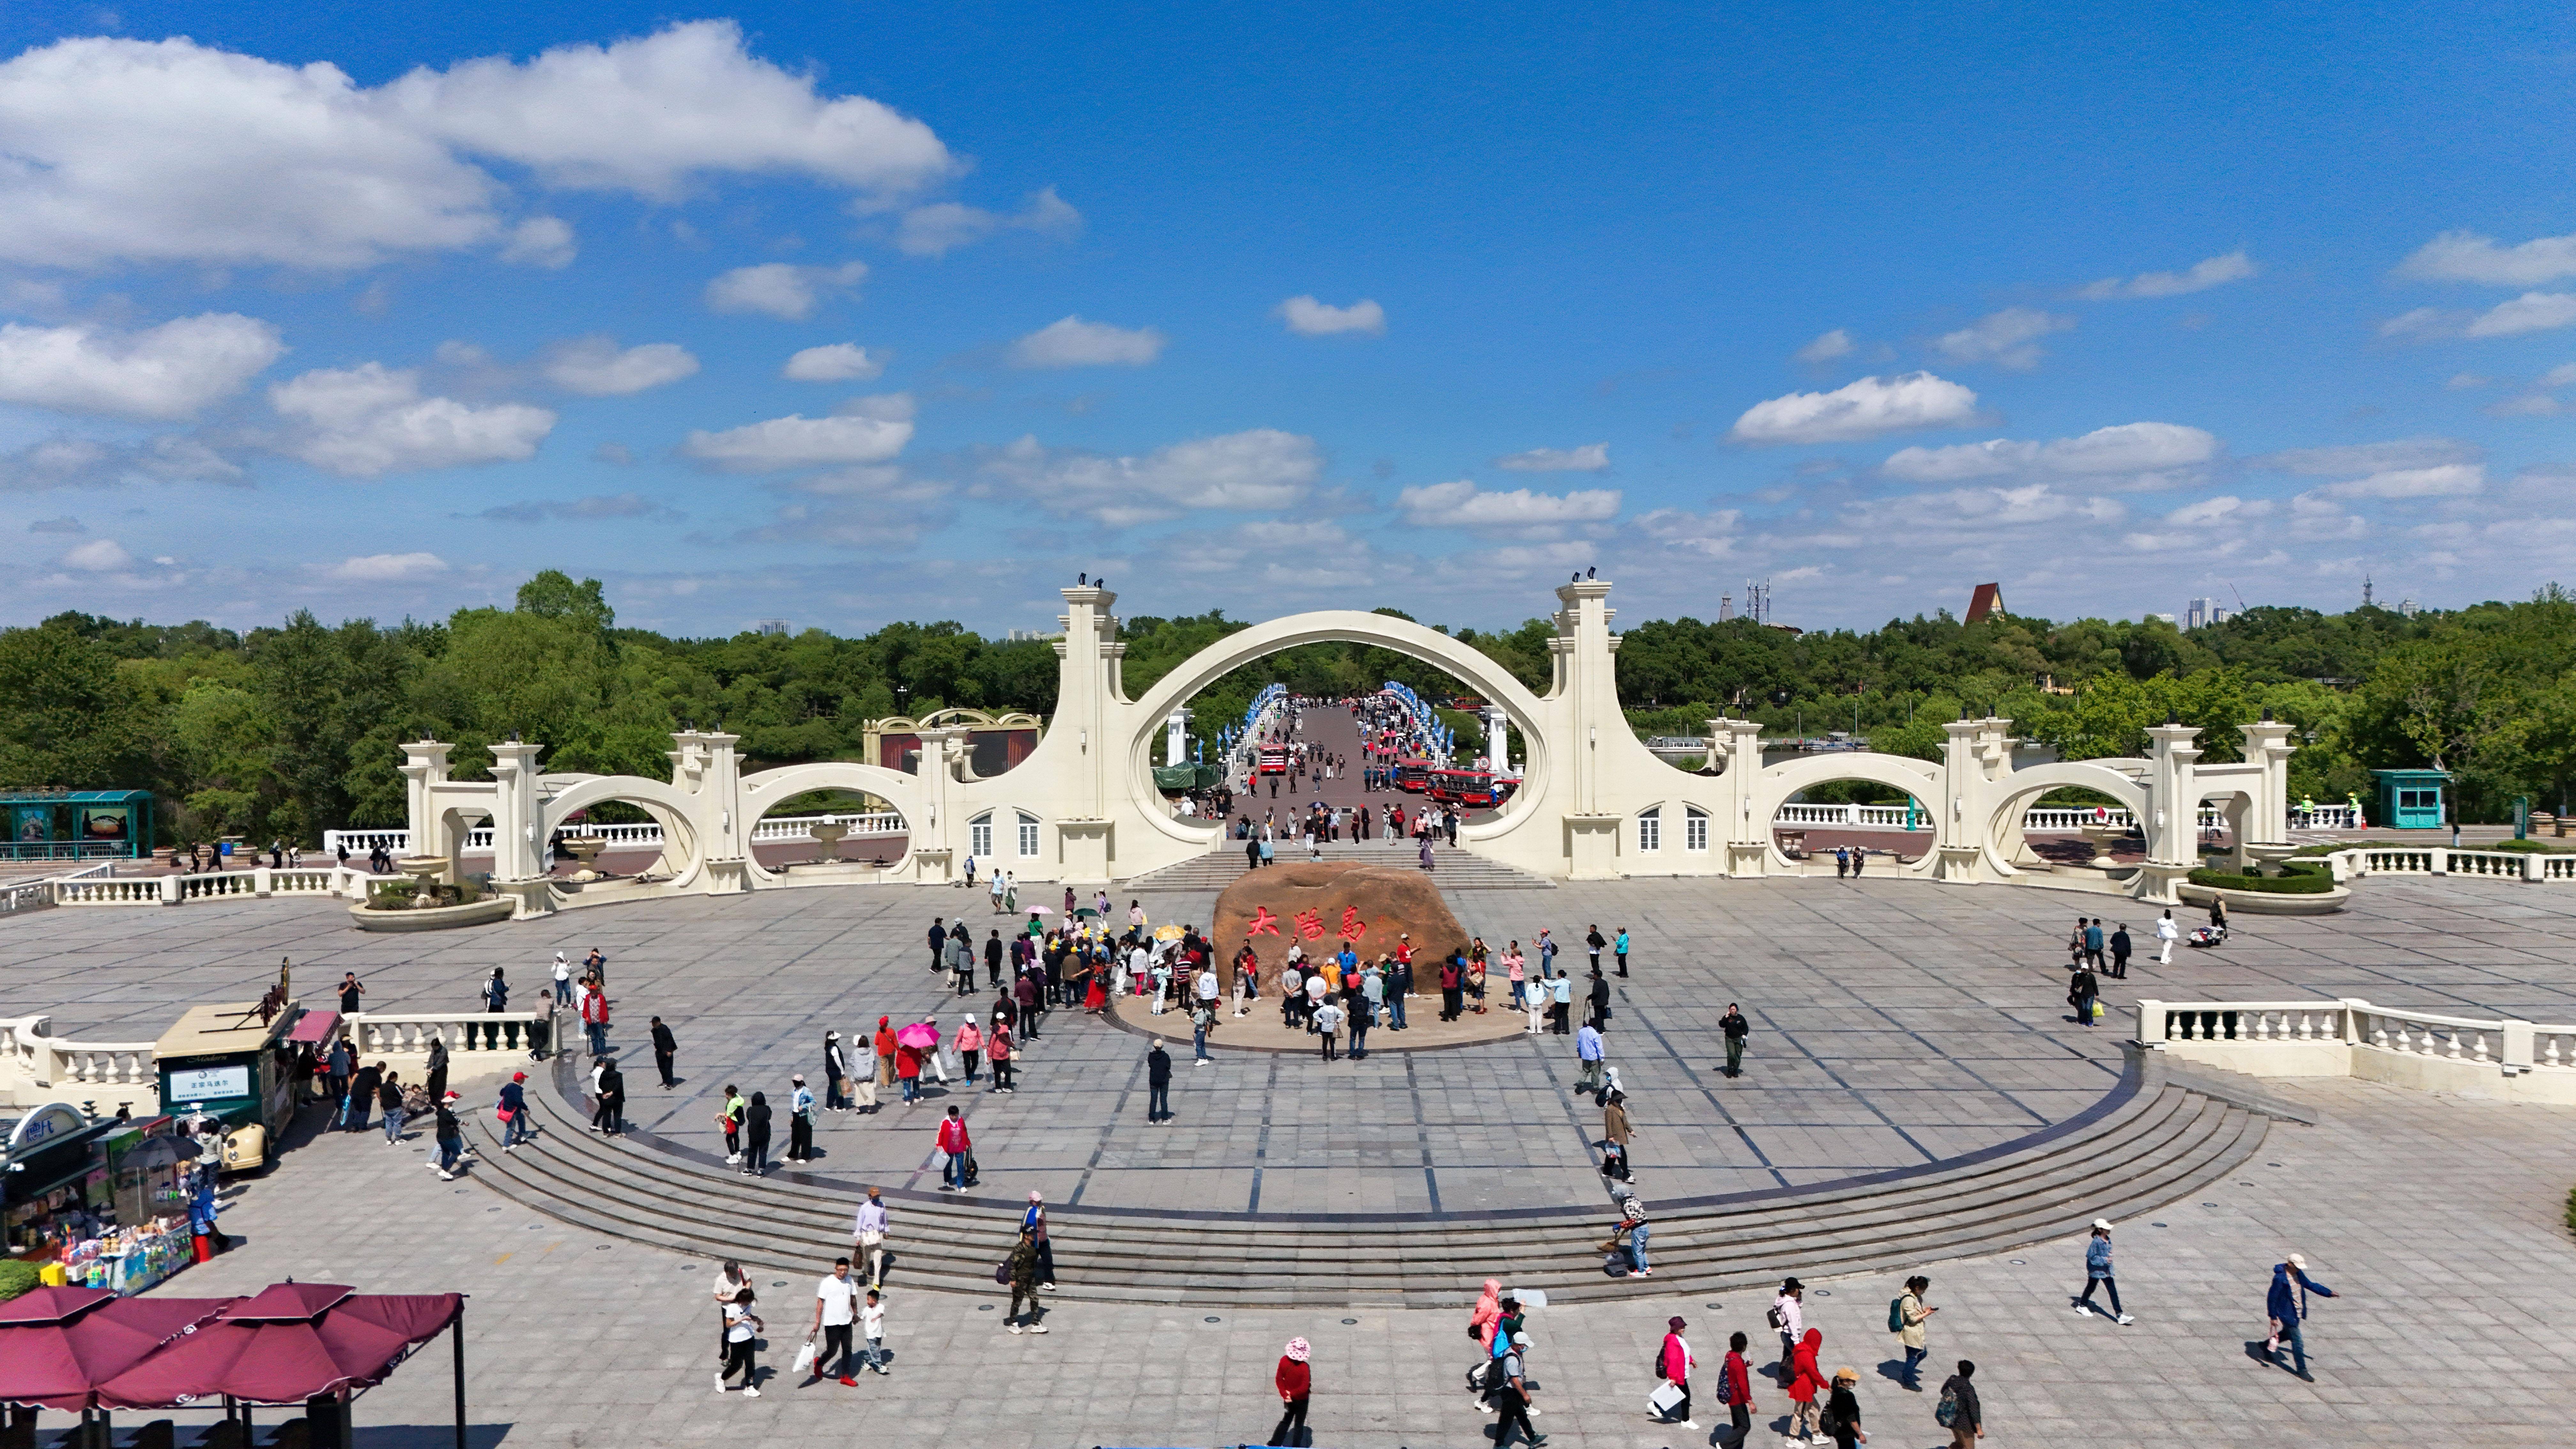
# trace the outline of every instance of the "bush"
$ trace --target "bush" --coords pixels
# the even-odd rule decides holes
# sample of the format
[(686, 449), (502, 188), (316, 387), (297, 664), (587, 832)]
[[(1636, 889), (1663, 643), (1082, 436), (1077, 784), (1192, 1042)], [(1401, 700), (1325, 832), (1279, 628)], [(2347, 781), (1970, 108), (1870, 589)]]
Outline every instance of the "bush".
[[(32, 1290), (40, 1284), (40, 1271), (35, 1265), (17, 1260), (0, 1260), (0, 1302), (5, 1302)], [(2576, 1206), (2571, 1206), (2571, 1216), (2576, 1216)]]
[(2484, 850), (2543, 854), (2552, 853), (2564, 853), (2575, 847), (2552, 845), (2539, 839), (2508, 839), (2473, 848)]
[(2567, 1224), (2572, 1231), (2576, 1231), (2576, 1189), (2571, 1189), (2568, 1201), (2566, 1213)]
[(2193, 870), (2188, 877), (2190, 883), (2212, 888), (2237, 891), (2286, 894), (2312, 894), (2329, 892), (2335, 888), (2330, 873), (2319, 863), (2292, 861), (2284, 864), (2285, 875), (2278, 877), (2244, 876), (2206, 868)]

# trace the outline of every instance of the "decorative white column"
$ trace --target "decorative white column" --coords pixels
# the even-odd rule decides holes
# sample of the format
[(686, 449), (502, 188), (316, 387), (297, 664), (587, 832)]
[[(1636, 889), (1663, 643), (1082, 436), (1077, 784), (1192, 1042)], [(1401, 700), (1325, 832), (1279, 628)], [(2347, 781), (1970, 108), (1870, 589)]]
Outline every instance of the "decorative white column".
[(494, 758), (490, 770), (495, 789), (492, 825), (494, 844), (493, 888), (516, 899), (514, 919), (526, 919), (552, 912), (547, 843), (541, 836), (541, 812), (537, 803), (538, 758), (544, 746), (514, 739), (490, 746)]
[(2195, 765), (2202, 751), (2195, 745), (2197, 730), (2169, 719), (2168, 723), (2146, 729), (2150, 740), (2147, 815), (2140, 823), (2147, 843), (2147, 858), (2139, 877), (2139, 899), (2161, 902), (2175, 901), (2174, 887), (2197, 865), (2197, 822), (2199, 795)]
[(398, 768), (406, 779), (409, 855), (456, 855), (449, 842), (440, 838), (440, 824), (434, 798), (434, 787), (448, 782), (451, 745), (427, 737), (401, 746), (406, 762)]
[(2261, 766), (2261, 782), (2245, 825), (2243, 844), (2286, 844), (2288, 808), (2287, 761), (2298, 747), (2288, 741), (2294, 727), (2274, 721), (2268, 708), (2259, 723), (2240, 726), (2244, 742), (2243, 756), (2247, 763)]
[(1193, 717), (1193, 712), (1186, 707), (1174, 709), (1166, 718), (1165, 765), (1176, 766), (1187, 763), (1187, 727)]
[(1487, 736), (1486, 752), (1492, 770), (1498, 774), (1507, 774), (1509, 769), (1510, 727), (1508, 715), (1498, 705), (1488, 705), (1483, 713)]

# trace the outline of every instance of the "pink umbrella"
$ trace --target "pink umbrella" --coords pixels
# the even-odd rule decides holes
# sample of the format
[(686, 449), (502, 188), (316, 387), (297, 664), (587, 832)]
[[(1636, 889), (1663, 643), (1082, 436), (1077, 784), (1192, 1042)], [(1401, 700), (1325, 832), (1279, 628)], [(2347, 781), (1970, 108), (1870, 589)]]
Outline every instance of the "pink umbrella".
[(1053, 908), (1041, 905), (1033, 905), (1026, 908), (1027, 914), (1039, 916), (1054, 914)]
[(900, 1045), (923, 1049), (934, 1049), (939, 1043), (939, 1034), (937, 1028), (925, 1022), (912, 1024), (896, 1031), (896, 1041)]

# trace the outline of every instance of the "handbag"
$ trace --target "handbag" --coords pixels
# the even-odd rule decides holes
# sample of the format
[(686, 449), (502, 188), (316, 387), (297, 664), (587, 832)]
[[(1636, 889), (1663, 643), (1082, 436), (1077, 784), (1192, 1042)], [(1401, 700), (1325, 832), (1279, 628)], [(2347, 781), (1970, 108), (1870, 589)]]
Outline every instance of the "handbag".
[(817, 1349), (815, 1343), (809, 1339), (801, 1347), (795, 1358), (793, 1368), (793, 1372), (805, 1372), (814, 1366), (817, 1356)]
[(1650, 1411), (1659, 1417), (1668, 1416), (1677, 1408), (1685, 1394), (1680, 1386), (1670, 1382), (1666, 1382), (1659, 1385), (1649, 1396), (1648, 1405)]
[(1011, 1283), (1011, 1265), (1008, 1260), (1004, 1260), (995, 1270), (994, 1277), (995, 1284), (1007, 1286)]

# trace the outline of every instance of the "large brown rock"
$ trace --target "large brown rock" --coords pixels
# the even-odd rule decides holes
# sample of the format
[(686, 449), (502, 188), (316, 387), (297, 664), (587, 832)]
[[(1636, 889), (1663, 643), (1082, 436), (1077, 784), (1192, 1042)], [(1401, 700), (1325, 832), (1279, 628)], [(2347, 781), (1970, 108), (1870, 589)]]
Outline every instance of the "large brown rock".
[(1218, 897), (1211, 932), (1221, 962), (1231, 962), (1248, 939), (1259, 959), (1258, 984), (1263, 996), (1278, 995), (1277, 976), (1291, 940), (1301, 942), (1309, 959), (1337, 952), (1346, 937), (1364, 961), (1392, 955), (1407, 933), (1415, 950), (1418, 990), (1437, 987), (1437, 963), (1469, 946), (1469, 938), (1427, 874), (1414, 869), (1342, 861), (1288, 864), (1245, 872)]

